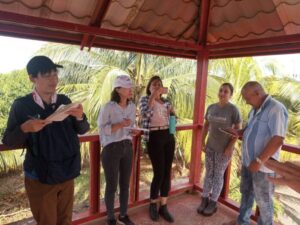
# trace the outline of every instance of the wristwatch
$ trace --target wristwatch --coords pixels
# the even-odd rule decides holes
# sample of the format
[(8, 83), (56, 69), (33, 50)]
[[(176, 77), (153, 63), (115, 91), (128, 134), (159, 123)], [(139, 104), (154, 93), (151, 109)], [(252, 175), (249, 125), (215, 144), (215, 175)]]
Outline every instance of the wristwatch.
[(261, 165), (263, 164), (263, 163), (259, 157), (257, 157), (256, 156), (255, 161)]

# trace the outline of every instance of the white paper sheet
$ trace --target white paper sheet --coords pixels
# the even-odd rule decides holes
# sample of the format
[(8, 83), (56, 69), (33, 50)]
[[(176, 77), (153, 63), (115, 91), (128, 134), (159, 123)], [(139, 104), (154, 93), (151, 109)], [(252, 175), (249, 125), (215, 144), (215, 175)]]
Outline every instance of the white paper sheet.
[(76, 103), (72, 103), (67, 105), (63, 105), (63, 104), (58, 107), (56, 111), (46, 118), (46, 120), (51, 121), (63, 121), (67, 116), (68, 118), (69, 114), (67, 114), (67, 110), (68, 112), (71, 109), (76, 108), (82, 103), (78, 103), (78, 102)]

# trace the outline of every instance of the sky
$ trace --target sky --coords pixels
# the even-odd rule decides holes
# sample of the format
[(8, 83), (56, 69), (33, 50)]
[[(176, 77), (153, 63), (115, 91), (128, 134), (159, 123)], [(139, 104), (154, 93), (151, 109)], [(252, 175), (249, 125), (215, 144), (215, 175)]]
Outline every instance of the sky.
[[(0, 73), (6, 73), (16, 69), (20, 69), (25, 68), (27, 63), (36, 51), (48, 42), (46, 42), (24, 39), (15, 38), (0, 36)], [(283, 55), (265, 56), (254, 57), (261, 66), (262, 68), (265, 63), (274, 59), (276, 63), (280, 68), (281, 73), (285, 75), (290, 75), (297, 74), (297, 79), (300, 80), (300, 54), (291, 54), (287, 55)]]
[(281, 74), (278, 75), (295, 75), (299, 76), (297, 78), (299, 81), (300, 75), (300, 54), (287, 54), (285, 55), (280, 55), (264, 56), (254, 57), (260, 65), (262, 68), (264, 64), (271, 61), (275, 62), (277, 66), (280, 70)]
[(46, 42), (32, 40), (15, 38), (0, 36), (0, 73), (4, 73), (12, 71), (12, 70), (25, 68), (27, 63), (36, 51), (43, 46)]

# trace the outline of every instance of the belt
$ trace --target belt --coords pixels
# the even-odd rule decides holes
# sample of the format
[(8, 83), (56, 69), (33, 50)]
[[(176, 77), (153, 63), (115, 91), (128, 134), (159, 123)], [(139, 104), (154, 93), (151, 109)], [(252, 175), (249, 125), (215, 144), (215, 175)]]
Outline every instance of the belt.
[(169, 128), (168, 124), (167, 126), (151, 127), (149, 129), (150, 131), (161, 130), (165, 130)]

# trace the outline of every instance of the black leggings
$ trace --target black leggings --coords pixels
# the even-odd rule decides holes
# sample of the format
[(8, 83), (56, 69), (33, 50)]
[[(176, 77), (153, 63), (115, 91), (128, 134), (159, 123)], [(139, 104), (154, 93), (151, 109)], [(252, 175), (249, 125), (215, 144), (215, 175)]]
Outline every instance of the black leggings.
[(157, 199), (160, 193), (160, 197), (167, 197), (170, 189), (170, 184), (172, 163), (174, 156), (175, 146), (175, 142), (174, 135), (169, 133), (169, 130), (160, 130), (156, 131), (151, 131), (150, 134), (149, 141), (147, 144), (149, 157), (150, 157), (152, 165), (154, 175), (152, 180), (150, 192), (150, 199)]

